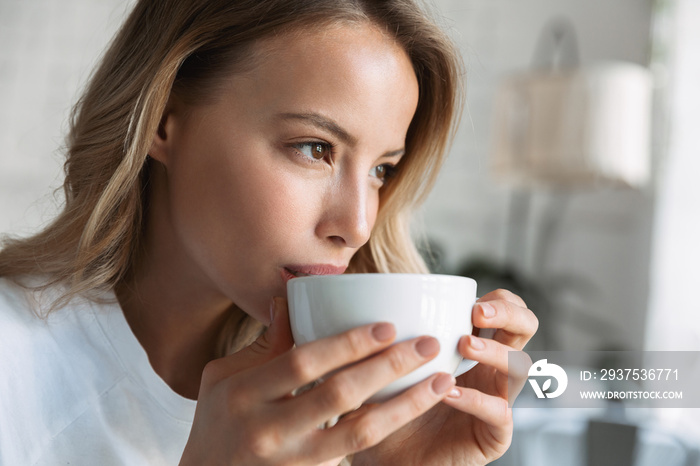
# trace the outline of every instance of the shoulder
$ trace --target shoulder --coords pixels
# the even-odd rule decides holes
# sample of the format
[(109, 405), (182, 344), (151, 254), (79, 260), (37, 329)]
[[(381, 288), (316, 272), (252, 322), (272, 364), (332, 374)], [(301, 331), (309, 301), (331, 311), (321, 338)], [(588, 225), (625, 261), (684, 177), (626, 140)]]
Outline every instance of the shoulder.
[[(104, 346), (104, 337), (96, 321), (93, 308), (90, 302), (81, 298), (74, 298), (65, 305), (47, 314), (47, 310), (64, 293), (60, 287), (50, 287), (39, 290), (30, 288), (40, 282), (27, 283), (30, 287), (25, 287), (7, 278), (0, 278), (0, 354), (4, 354), (0, 361), (0, 369), (20, 371), (25, 367), (42, 366), (37, 374), (53, 373), (57, 364), (75, 365), (81, 362), (77, 352), (83, 352), (90, 356), (89, 346)], [(0, 378), (9, 373), (0, 371)]]
[(8, 346), (20, 345), (25, 342), (28, 332), (32, 332), (46, 323), (39, 316), (39, 305), (32, 292), (11, 280), (3, 277), (0, 281), (0, 353), (7, 355), (13, 354)]
[(41, 311), (62, 294), (60, 288), (50, 288), (37, 292), (4, 278), (0, 279), (0, 369), (0, 464), (21, 464), (33, 457), (63, 429), (84, 412), (95, 393), (105, 389), (104, 384), (113, 383), (115, 375), (107, 373), (109, 365), (104, 363), (105, 344), (91, 308), (84, 300), (74, 300), (64, 307), (54, 311), (46, 317), (41, 317)]
[(42, 314), (44, 309), (55, 299), (60, 296), (61, 289), (57, 286), (40, 289), (39, 287), (46, 282), (39, 278), (33, 277), (15, 280), (5, 277), (0, 277), (0, 319), (4, 320), (11, 319), (16, 319), (30, 323)]
[[(0, 278), (0, 355), (0, 391), (0, 399), (16, 395), (5, 391), (17, 392), (25, 390), (31, 378), (31, 387), (38, 388), (46, 379), (65, 370), (68, 363), (67, 353), (71, 353), (76, 345), (83, 344), (79, 335), (86, 333), (84, 327), (89, 324), (89, 313), (79, 311), (75, 305), (63, 307), (48, 315), (44, 312), (52, 302), (60, 296), (61, 290), (55, 287), (37, 291), (23, 286), (7, 278)], [(35, 285), (39, 282), (34, 282), (27, 285)]]
[[(42, 374), (50, 364), (47, 357), (50, 351), (47, 342), (51, 334), (46, 320), (39, 317), (33, 293), (10, 279), (0, 277), (0, 356), (0, 425), (0, 463), (6, 462), (10, 464), (30, 461), (33, 442), (41, 442), (46, 438), (42, 428), (45, 405), (45, 399), (42, 395), (45, 391)], [(26, 428), (33, 418), (36, 437), (20, 439), (22, 434), (27, 432)]]
[[(60, 319), (49, 319), (46, 315), (46, 311), (54, 300), (60, 296), (61, 291), (57, 286), (39, 290), (32, 288), (42, 283), (36, 279), (29, 279), (21, 284), (5, 277), (0, 277), (0, 354), (19, 356), (21, 354), (26, 354), (28, 347), (39, 345), (43, 338), (48, 338), (52, 336), (51, 328), (57, 326)], [(2, 358), (0, 364), (2, 368), (3, 360), (7, 358)]]
[(26, 289), (21, 286), (10, 279), (5, 277), (0, 277), (0, 312), (3, 316), (14, 310), (27, 307), (28, 303)]

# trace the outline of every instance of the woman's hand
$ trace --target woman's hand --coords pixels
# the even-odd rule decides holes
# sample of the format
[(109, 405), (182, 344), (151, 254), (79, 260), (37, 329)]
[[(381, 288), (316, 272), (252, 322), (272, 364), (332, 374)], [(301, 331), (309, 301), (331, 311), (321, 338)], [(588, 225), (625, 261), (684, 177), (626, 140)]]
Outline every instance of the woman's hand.
[[(497, 329), (492, 340), (471, 335), (462, 337), (459, 344), (459, 351), (466, 358), (478, 361), (478, 365), (458, 378), (458, 386), (453, 389), (443, 402), (375, 447), (356, 455), (352, 465), (418, 465), (423, 466), (452, 464), (467, 465), (483, 465), (503, 455), (510, 445), (513, 428), (512, 413), (509, 403), (520, 392), (528, 374), (508, 374), (508, 351), (521, 350), (536, 332), (538, 325), (537, 319), (518, 296), (504, 290), (497, 290), (482, 297), (475, 306), (472, 315), (473, 324), (479, 328)], [(374, 407), (364, 407), (366, 411), (371, 413)]]
[[(364, 400), (389, 383), (432, 359), (440, 349), (437, 341), (429, 337), (422, 337), (392, 345), (396, 333), (390, 324), (377, 324), (360, 327), (340, 335), (294, 348), (284, 299), (276, 299), (273, 323), (265, 334), (249, 347), (236, 354), (210, 362), (204, 371), (192, 430), (181, 461), (182, 465), (218, 464), (255, 465), (291, 464), (300, 465), (337, 464), (344, 456), (374, 446), (402, 426), (422, 415), (439, 402), (454, 387), (455, 379), (448, 374), (437, 374), (416, 385), (402, 394), (365, 412), (350, 416), (328, 429), (318, 429), (320, 425), (358, 407)], [(291, 393), (333, 371), (337, 371), (324, 382), (296, 396)]]

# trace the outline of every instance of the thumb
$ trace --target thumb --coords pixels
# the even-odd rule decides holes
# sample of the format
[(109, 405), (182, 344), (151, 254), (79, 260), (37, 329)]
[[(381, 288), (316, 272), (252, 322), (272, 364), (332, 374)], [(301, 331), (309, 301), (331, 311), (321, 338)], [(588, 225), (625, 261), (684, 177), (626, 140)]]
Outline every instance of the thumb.
[(270, 324), (265, 332), (249, 346), (243, 350), (256, 354), (260, 358), (266, 358), (269, 360), (291, 349), (294, 343), (290, 327), (287, 300), (280, 297), (276, 297), (271, 300), (270, 308), (271, 320)]
[(283, 298), (273, 298), (270, 304), (271, 322), (265, 332), (256, 339), (253, 343), (239, 351), (219, 359), (214, 360), (209, 363), (207, 373), (202, 383), (213, 384), (233, 375), (264, 364), (292, 348), (293, 340), (289, 324), (289, 319), (287, 307), (287, 300)]
[[(232, 365), (235, 366), (235, 372), (239, 372), (246, 369), (264, 364), (292, 348), (293, 344), (293, 340), (289, 323), (289, 318), (287, 304), (287, 300), (283, 298), (278, 297), (272, 299), (270, 304), (271, 322), (265, 332), (261, 335), (251, 344), (238, 352), (227, 357)], [(234, 369), (233, 366), (228, 369)]]

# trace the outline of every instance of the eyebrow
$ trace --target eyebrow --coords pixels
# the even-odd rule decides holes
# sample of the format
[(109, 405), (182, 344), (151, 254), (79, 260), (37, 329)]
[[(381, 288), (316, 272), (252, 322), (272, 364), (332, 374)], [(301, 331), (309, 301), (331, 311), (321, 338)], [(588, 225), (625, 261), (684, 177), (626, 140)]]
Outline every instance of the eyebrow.
[(355, 137), (351, 135), (345, 130), (332, 120), (317, 113), (283, 113), (278, 116), (282, 119), (289, 119), (305, 121), (315, 126), (325, 130), (331, 133), (340, 139), (345, 143), (349, 145), (354, 145), (357, 141)]
[[(284, 119), (301, 120), (310, 123), (315, 126), (325, 130), (331, 133), (348, 145), (354, 145), (357, 143), (357, 139), (331, 119), (317, 113), (279, 113), (279, 118)], [(382, 155), (383, 157), (389, 158), (402, 155), (405, 153), (405, 149), (401, 147), (401, 149), (390, 151)]]

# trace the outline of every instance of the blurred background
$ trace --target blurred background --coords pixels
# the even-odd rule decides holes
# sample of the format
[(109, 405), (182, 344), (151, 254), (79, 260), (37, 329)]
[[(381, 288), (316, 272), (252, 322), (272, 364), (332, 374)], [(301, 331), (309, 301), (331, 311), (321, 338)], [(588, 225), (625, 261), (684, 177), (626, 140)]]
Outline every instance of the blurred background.
[[(694, 293), (700, 282), (700, 154), (694, 135), (700, 122), (700, 3), (696, 0), (433, 0), (430, 4), (461, 49), (466, 66), (467, 105), (446, 166), (416, 225), (433, 271), (468, 275), (478, 279), (481, 295), (496, 287), (506, 287), (522, 295), (540, 319), (540, 329), (530, 349), (587, 351), (614, 350), (700, 351), (700, 299)], [(102, 51), (133, 2), (121, 0), (0, 0), (0, 232), (22, 235), (34, 231), (52, 217), (61, 201), (62, 147), (69, 111)], [(564, 409), (516, 409), (513, 446), (497, 465), (700, 465), (700, 409), (629, 409), (618, 403), (602, 410)]]

